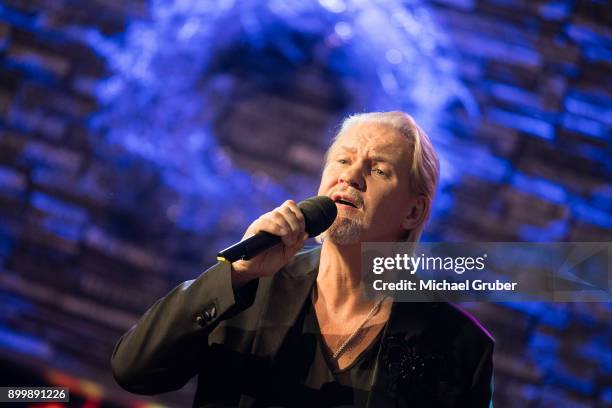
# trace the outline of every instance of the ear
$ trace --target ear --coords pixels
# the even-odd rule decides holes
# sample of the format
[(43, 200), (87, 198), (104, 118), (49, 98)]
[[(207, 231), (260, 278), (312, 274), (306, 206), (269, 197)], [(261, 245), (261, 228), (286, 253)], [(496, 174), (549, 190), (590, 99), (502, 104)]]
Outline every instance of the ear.
[(425, 196), (421, 195), (411, 199), (402, 219), (401, 224), (403, 229), (407, 230), (411, 230), (421, 225), (425, 222), (425, 218), (430, 204), (428, 199)]

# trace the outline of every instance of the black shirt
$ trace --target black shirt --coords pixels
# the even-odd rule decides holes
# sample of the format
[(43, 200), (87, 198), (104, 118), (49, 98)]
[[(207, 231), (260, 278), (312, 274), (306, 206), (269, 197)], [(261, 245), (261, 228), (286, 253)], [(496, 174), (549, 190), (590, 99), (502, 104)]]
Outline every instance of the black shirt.
[(277, 363), (273, 368), (271, 380), (278, 385), (263, 395), (257, 396), (255, 407), (283, 406), (288, 407), (354, 407), (365, 406), (369, 392), (383, 329), (359, 356), (347, 367), (340, 370), (334, 369), (320, 330), (312, 302), (308, 298), (295, 324), (290, 330), (279, 352)]

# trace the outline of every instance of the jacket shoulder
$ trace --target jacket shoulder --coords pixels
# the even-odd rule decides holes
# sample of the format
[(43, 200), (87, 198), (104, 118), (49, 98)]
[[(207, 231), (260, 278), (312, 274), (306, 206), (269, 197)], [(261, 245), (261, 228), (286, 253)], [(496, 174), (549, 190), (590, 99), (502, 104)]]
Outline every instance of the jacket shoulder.
[(440, 302), (432, 303), (402, 303), (398, 305), (399, 321), (397, 325), (399, 331), (410, 330), (411, 325), (415, 325), (438, 341), (447, 342), (451, 341), (468, 346), (479, 348), (486, 348), (494, 346), (494, 340), (492, 336), (476, 318), (459, 306), (451, 303)]
[(479, 320), (459, 305), (450, 303), (446, 303), (445, 306), (449, 310), (449, 314), (453, 317), (459, 326), (468, 336), (477, 338), (486, 343), (494, 344), (495, 342), (494, 338)]

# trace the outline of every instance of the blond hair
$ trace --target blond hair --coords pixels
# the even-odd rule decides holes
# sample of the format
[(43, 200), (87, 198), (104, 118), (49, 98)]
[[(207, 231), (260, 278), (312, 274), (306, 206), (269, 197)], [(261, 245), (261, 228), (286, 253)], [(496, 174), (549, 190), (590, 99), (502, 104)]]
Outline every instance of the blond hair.
[(410, 115), (400, 111), (391, 111), (389, 112), (374, 112), (351, 115), (344, 120), (339, 131), (332, 141), (331, 147), (342, 133), (352, 126), (367, 124), (377, 124), (391, 127), (409, 140), (413, 147), (411, 161), (411, 167), (409, 179), (411, 193), (418, 196), (423, 196), (426, 200), (423, 222), (418, 226), (406, 233), (402, 240), (408, 242), (418, 242), (426, 223), (430, 216), (432, 204), (439, 178), (439, 161), (429, 138)]

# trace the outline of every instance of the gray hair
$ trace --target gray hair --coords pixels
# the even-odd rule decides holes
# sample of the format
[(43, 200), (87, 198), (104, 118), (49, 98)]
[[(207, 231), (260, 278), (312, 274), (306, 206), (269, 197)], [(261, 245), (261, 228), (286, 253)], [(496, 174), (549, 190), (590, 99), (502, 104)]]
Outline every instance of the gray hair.
[(429, 138), (410, 115), (400, 111), (391, 111), (389, 112), (374, 112), (351, 115), (344, 120), (339, 131), (332, 141), (330, 148), (347, 129), (354, 126), (364, 124), (377, 124), (391, 127), (409, 140), (413, 147), (409, 180), (411, 194), (425, 197), (426, 201), (425, 216), (422, 223), (417, 227), (407, 232), (402, 241), (418, 243), (426, 223), (430, 216), (432, 204), (439, 178), (439, 161)]

